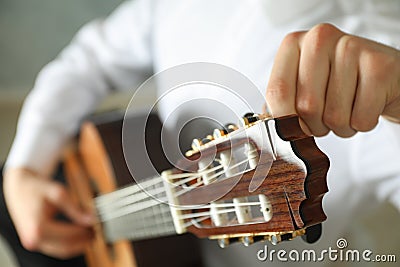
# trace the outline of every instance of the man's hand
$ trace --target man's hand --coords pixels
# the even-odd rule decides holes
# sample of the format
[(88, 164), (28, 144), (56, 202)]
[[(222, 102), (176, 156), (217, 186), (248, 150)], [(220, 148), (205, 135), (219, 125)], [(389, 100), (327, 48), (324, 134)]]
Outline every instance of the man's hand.
[(274, 117), (292, 114), (298, 114), (300, 118), (300, 123), (304, 131), (310, 135), (321, 136), (325, 135), (331, 130), (336, 134), (342, 137), (350, 137), (358, 131), (369, 131), (376, 126), (379, 116), (382, 115), (390, 120), (400, 122), (400, 51), (369, 40), (347, 34), (328, 24), (320, 24), (308, 31), (292, 33), (286, 36), (279, 49), (275, 59), (266, 95), (268, 105)]
[[(24, 169), (10, 169), (6, 171), (4, 178), (4, 194), (8, 208), (23, 246), (27, 249), (33, 251), (38, 251), (57, 258), (69, 258), (81, 254), (94, 235), (91, 227), (95, 221), (94, 216), (81, 210), (71, 199), (66, 189), (60, 184), (47, 178), (40, 177), (29, 171)], [(59, 221), (54, 218), (59, 211), (72, 221), (71, 222)]]

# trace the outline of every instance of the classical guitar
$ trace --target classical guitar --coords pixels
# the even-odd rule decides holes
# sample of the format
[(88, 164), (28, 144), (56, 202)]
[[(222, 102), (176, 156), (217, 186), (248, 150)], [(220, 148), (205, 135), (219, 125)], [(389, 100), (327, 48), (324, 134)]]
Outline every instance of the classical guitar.
[[(322, 198), (327, 191), (326, 176), (330, 161), (317, 147), (313, 138), (303, 133), (295, 116), (275, 118), (254, 114), (247, 114), (242, 118), (240, 126), (232, 124), (216, 130), (207, 137), (195, 140), (184, 158), (171, 167), (163, 157), (154, 157), (152, 147), (160, 147), (159, 132), (161, 127), (157, 118), (153, 115), (145, 119), (158, 122), (157, 127), (146, 131), (146, 139), (154, 138), (147, 152), (155, 166), (159, 165), (160, 175), (134, 183), (124, 160), (121, 145), (122, 120), (90, 121), (83, 124), (77, 149), (70, 149), (65, 156), (66, 173), (71, 189), (77, 201), (85, 208), (95, 210), (100, 222), (95, 226), (96, 238), (86, 252), (88, 266), (143, 266), (140, 250), (126, 240), (142, 242), (165, 236), (175, 237), (182, 235), (192, 243), (193, 237), (184, 234), (189, 233), (201, 238), (215, 239), (222, 248), (234, 242), (241, 242), (247, 246), (258, 241), (269, 241), (274, 244), (300, 236), (309, 242), (314, 242), (321, 233), (320, 225), (326, 218), (322, 205)], [(194, 244), (185, 246), (193, 257), (169, 265), (180, 266), (200, 266), (200, 261), (193, 251)], [(123, 177), (125, 181), (122, 188), (116, 189), (122, 184), (116, 182)]]

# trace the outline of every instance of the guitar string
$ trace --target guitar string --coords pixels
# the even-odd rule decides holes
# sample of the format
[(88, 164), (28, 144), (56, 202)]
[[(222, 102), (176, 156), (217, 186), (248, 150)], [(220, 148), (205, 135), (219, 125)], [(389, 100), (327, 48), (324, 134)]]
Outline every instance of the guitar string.
[[(126, 193), (115, 195), (112, 198), (118, 199), (127, 197), (141, 190), (158, 185), (163, 185), (163, 177), (156, 177), (145, 182), (141, 182), (140, 186), (128, 187), (125, 192), (121, 191), (118, 193)], [(171, 180), (185, 178), (185, 180), (181, 180), (174, 185), (182, 185), (190, 181), (217, 170), (225, 167), (220, 165), (204, 171), (195, 173), (188, 173), (172, 174), (168, 176)], [(204, 220), (210, 218), (211, 212), (202, 212), (195, 214), (187, 214), (180, 216), (180, 219), (186, 220), (187, 219), (191, 219), (190, 221), (185, 223), (185, 227)], [(152, 208), (152, 213), (140, 217), (144, 223), (143, 228), (148, 230), (148, 226), (145, 225), (144, 218), (153, 217), (157, 220), (159, 218), (159, 214), (169, 214), (169, 208), (161, 212), (154, 213), (154, 207), (157, 206), (161, 209), (160, 203), (156, 203), (152, 205), (150, 201), (148, 201), (149, 205), (140, 211), (145, 212), (147, 209)], [(143, 196), (143, 194), (135, 196), (136, 201), (130, 203), (125, 201), (121, 202), (128, 205), (137, 203), (141, 199), (145, 199), (151, 196)], [(172, 221), (171, 217), (167, 218), (161, 215), (162, 222), (157, 222), (155, 226), (167, 223)], [(222, 210), (218, 210), (216, 214), (221, 214), (235, 211), (235, 209), (226, 209)], [(247, 203), (237, 203), (236, 206), (244, 206), (260, 204), (260, 203), (249, 202)], [(233, 206), (236, 204), (227, 203), (222, 204), (213, 204), (217, 207), (226, 207)], [(108, 197), (98, 201), (100, 206), (103, 200), (106, 204), (110, 205), (109, 199)], [(160, 193), (162, 188), (155, 188), (151, 194), (156, 195)], [(215, 178), (224, 173), (226, 170), (215, 174), (211, 177), (209, 179)], [(244, 163), (240, 163), (229, 167), (228, 170), (236, 167)], [(191, 186), (191, 189), (201, 184), (203, 184), (199, 182)], [(188, 191), (184, 189), (179, 191), (179, 195)], [(207, 205), (199, 208), (209, 207), (212, 205)], [(120, 202), (118, 206), (124, 206)], [(247, 162), (250, 159), (247, 159), (243, 162)], [(134, 214), (132, 213), (127, 213), (126, 215)], [(188, 207), (183, 209), (189, 209)]]
[(125, 206), (139, 202), (152, 196), (156, 198), (158, 198), (157, 196), (161, 194), (165, 194), (165, 190), (163, 187), (159, 187), (154, 189), (150, 191), (137, 193), (137, 194), (118, 199), (107, 205), (96, 206), (104, 211), (110, 209), (114, 210)]
[[(97, 200), (98, 205), (105, 204), (109, 203), (111, 199), (127, 196), (146, 189), (146, 188), (162, 182), (163, 178), (159, 176), (156, 176), (151, 179), (143, 181), (138, 184), (132, 185), (122, 188), (110, 193), (96, 197), (96, 202)], [(189, 173), (171, 174), (168, 176), (172, 179), (184, 178), (190, 176), (187, 181), (179, 181), (179, 185), (191, 181), (191, 180), (208, 174), (218, 169), (224, 168), (221, 164), (210, 169), (206, 169), (199, 172), (193, 173)], [(246, 159), (240, 163), (235, 165), (239, 165), (251, 159)], [(232, 168), (237, 166), (229, 166)], [(250, 158), (253, 159), (254, 157)], [(191, 179), (189, 178), (194, 177)]]
[[(169, 199), (158, 197), (157, 200), (152, 197), (151, 192), (141, 193), (146, 196), (140, 198), (136, 198), (136, 196), (134, 201), (129, 201), (125, 206), (115, 207), (111, 202), (108, 207), (97, 207), (100, 214), (105, 214), (105, 217), (112, 219), (114, 217), (124, 216), (126, 213), (130, 213), (139, 211), (142, 209), (149, 208), (153, 205), (157, 205), (160, 202), (165, 202)], [(194, 188), (189, 188), (187, 189), (183, 189), (175, 194), (175, 196), (179, 196)], [(247, 161), (244, 161), (239, 164), (234, 164), (236, 165), (230, 168), (235, 168), (239, 165)], [(154, 199), (147, 201), (143, 202), (143, 200), (148, 198), (152, 198)], [(211, 179), (219, 176), (221, 174), (217, 174), (213, 176), (212, 175)], [(162, 193), (158, 187), (157, 195), (158, 194)], [(198, 183), (192, 186), (194, 187), (202, 183)], [(240, 172), (237, 174), (241, 174), (244, 172)], [(136, 206), (132, 204), (138, 203)], [(121, 204), (120, 202), (117, 204)]]
[[(133, 210), (135, 209), (130, 209), (129, 212), (126, 212), (122, 214), (119, 212), (115, 212), (111, 213), (101, 214), (101, 221), (107, 221), (118, 218), (118, 217), (122, 217), (145, 210), (154, 206), (155, 205), (149, 205), (144, 208), (139, 210), (139, 209)], [(229, 203), (213, 204), (213, 207), (220, 208), (238, 207), (253, 206), (261, 205), (261, 202), (255, 201), (253, 202), (231, 203)], [(178, 210), (182, 211), (186, 211), (204, 209), (211, 208), (212, 205), (204, 205), (204, 206), (182, 207), (175, 208)], [(199, 213), (192, 213), (197, 215), (193, 217), (203, 216), (197, 214), (201, 214)], [(229, 210), (227, 209), (221, 209), (220, 211)], [(186, 219), (186, 217), (182, 218), (179, 219)], [(187, 215), (189, 214), (184, 214)]]
[(145, 188), (152, 186), (161, 182), (162, 182), (162, 177), (158, 176), (153, 177), (153, 178), (143, 181), (140, 182), (141, 187), (138, 186), (138, 184), (129, 185), (125, 187), (119, 189), (113, 192), (98, 196), (95, 198), (96, 204), (99, 205), (104, 204), (102, 203), (108, 204), (109, 202), (124, 196), (128, 196), (137, 192), (141, 191)]
[[(106, 205), (110, 203), (110, 201), (114, 201), (119, 198), (128, 197), (140, 191), (147, 191), (146, 188), (154, 186), (156, 184), (163, 183), (164, 179), (160, 176), (156, 176), (151, 179), (145, 181), (138, 184), (131, 185), (107, 194), (96, 197), (96, 202), (98, 206), (102, 205)], [(188, 182), (201, 176), (202, 175), (206, 175), (214, 170), (209, 170), (211, 171), (204, 172), (190, 173), (174, 174), (168, 175), (174, 177), (173, 179), (189, 177), (184, 182), (180, 181), (181, 184)], [(219, 168), (213, 167), (216, 169), (223, 168), (223, 166), (216, 166)]]
[[(155, 232), (159, 232), (161, 234), (172, 233), (176, 230), (173, 225), (173, 221), (172, 216), (166, 217), (162, 215), (160, 219), (159, 213), (155, 214), (153, 209), (153, 213), (148, 214), (148, 212), (146, 216), (140, 216), (140, 220), (144, 222), (144, 218), (153, 217), (155, 221), (146, 221), (146, 225), (141, 227), (136, 224), (132, 224), (131, 220), (126, 220), (126, 223), (123, 229), (119, 227), (118, 231), (123, 231), (120, 236), (126, 237), (126, 232), (139, 231), (139, 229), (143, 229), (148, 231), (150, 228), (154, 228), (147, 234), (143, 234), (142, 236), (158, 236)], [(206, 219), (211, 218), (211, 212), (198, 212), (195, 216), (190, 214), (184, 214), (178, 218), (183, 220), (192, 219), (188, 222), (184, 222), (183, 227), (187, 228), (188, 227), (194, 224), (197, 224)], [(246, 203), (237, 203), (236, 206), (243, 206), (260, 205), (262, 202), (250, 202)], [(235, 212), (235, 209), (224, 209), (222, 210), (218, 210), (216, 214), (225, 214), (231, 212)], [(234, 206), (234, 203), (222, 203), (215, 206), (218, 207), (223, 207)], [(170, 215), (169, 208), (164, 210), (165, 214)], [(131, 212), (128, 216), (133, 215)], [(129, 226), (128, 230), (125, 226)], [(271, 200), (276, 198), (275, 196)], [(162, 230), (161, 227), (165, 227)], [(156, 221), (158, 220), (162, 220), (163, 221)], [(146, 212), (146, 210), (143, 211)]]
[[(96, 201), (98, 205), (105, 204), (109, 203), (110, 200), (115, 200), (115, 198), (119, 198), (131, 195), (139, 191), (143, 191), (147, 188), (159, 183), (162, 183), (164, 179), (160, 176), (156, 176), (144, 181), (140, 181), (140, 184), (129, 185), (107, 194), (96, 197)], [(186, 183), (201, 176), (205, 175), (218, 169), (223, 168), (222, 164), (217, 166), (210, 169), (206, 169), (202, 171), (194, 173), (187, 173), (173, 174), (167, 175), (173, 179), (187, 178), (187, 180), (183, 181), (182, 180), (178, 183)]]
[[(118, 237), (119, 232), (119, 237), (126, 238), (128, 237), (128, 234), (131, 238), (135, 238), (164, 235), (170, 233), (175, 233), (175, 229), (173, 220), (168, 207), (166, 210), (164, 205), (164, 213), (160, 215), (160, 212), (155, 213), (153, 209), (150, 214), (144, 210), (141, 212), (140, 221), (144, 222), (142, 226), (131, 222), (134, 220), (130, 220), (129, 215), (133, 215), (133, 213), (128, 214), (127, 218), (124, 222), (123, 227), (118, 227), (118, 229), (114, 235)], [(198, 213), (194, 216), (190, 214), (185, 214), (178, 219), (186, 220), (190, 219), (190, 221), (183, 222), (183, 227), (186, 228), (192, 225), (197, 225), (197, 227), (202, 227), (199, 223), (211, 217), (211, 212), (201, 212), (203, 213)], [(237, 203), (236, 206), (243, 206), (260, 205), (262, 202), (249, 202), (245, 203)], [(236, 211), (235, 209), (225, 209), (221, 210), (217, 210), (217, 214), (224, 214)], [(212, 204), (218, 207), (225, 207), (234, 206), (234, 203), (221, 203), (217, 204)], [(153, 217), (155, 219), (149, 221), (144, 219), (149, 217)], [(206, 208), (212, 205), (208, 205), (202, 208)], [(272, 197), (271, 200), (275, 199), (277, 197)], [(143, 216), (143, 211), (147, 215)], [(162, 205), (157, 206), (161, 209)], [(162, 215), (168, 215), (166, 217)], [(137, 222), (136, 218), (134, 221)], [(140, 232), (142, 233), (135, 233)]]
[[(158, 236), (164, 235), (170, 233), (176, 233), (174, 225), (172, 220), (164, 221), (160, 222), (156, 221), (151, 221), (150, 225), (146, 220), (142, 220), (141, 221), (139, 217), (139, 222), (136, 218), (134, 225), (131, 221), (125, 220), (116, 225), (109, 222), (105, 224), (109, 224), (108, 230), (109, 230), (106, 234), (106, 239), (109, 241), (114, 241), (120, 239), (125, 239), (130, 238), (132, 239), (141, 237)], [(142, 224), (141, 226), (140, 221)]]
[[(133, 213), (127, 215), (122, 217), (116, 218), (121, 220), (115, 220), (117, 221), (123, 221), (127, 220), (127, 222), (129, 221), (128, 225), (134, 225), (136, 221), (131, 220), (131, 215), (137, 215), (137, 218), (143, 219), (147, 219), (154, 218), (155, 221), (160, 220), (164, 222), (171, 222), (172, 220), (172, 216), (171, 216), (169, 207), (165, 207), (157, 211), (153, 210), (144, 210), (138, 213), (133, 214)], [(148, 222), (153, 222), (153, 220), (152, 220)]]
[[(144, 225), (146, 224), (141, 225), (129, 223), (123, 223), (117, 227), (116, 230), (114, 226), (112, 233), (108, 233), (112, 235), (112, 236), (110, 241), (114, 241), (121, 238), (132, 238), (132, 239), (136, 238), (153, 236), (157, 236), (169, 233), (175, 233), (175, 228), (173, 224), (173, 219), (169, 219), (166, 221), (153, 223), (150, 225)], [(203, 216), (196, 219), (192, 219), (189, 221), (184, 223), (182, 227), (187, 228), (191, 226), (191, 225), (198, 224), (207, 219), (212, 218), (209, 216)]]
[[(147, 198), (158, 194), (162, 191), (163, 187), (159, 187), (153, 191), (148, 190), (144, 191), (143, 189), (136, 190), (132, 190), (128, 196), (126, 188), (120, 189), (125, 193), (120, 196), (116, 195), (119, 190), (100, 196), (95, 199), (96, 205), (99, 208), (106, 205), (110, 205), (118, 207), (119, 206), (123, 206), (121, 202), (127, 205), (132, 204)], [(246, 159), (242, 161), (231, 166), (227, 170), (223, 170), (215, 174), (208, 178), (213, 179), (221, 175), (227, 171), (235, 168), (249, 161)], [(163, 178), (159, 178), (162, 180), (156, 183), (152, 183), (147, 185), (147, 187), (154, 186), (154, 185), (163, 183)], [(204, 182), (199, 182), (189, 186), (188, 189), (199, 186)], [(123, 199), (128, 197), (131, 199), (135, 199), (130, 202), (124, 202)], [(174, 183), (175, 187), (183, 184), (182, 181), (177, 182), (179, 183)], [(208, 172), (204, 172), (204, 174), (208, 174), (219, 168), (212, 168), (215, 169)], [(133, 192), (140, 191), (138, 190), (143, 190), (142, 192), (138, 193), (134, 196)], [(196, 175), (193, 179), (187, 180), (186, 182), (190, 181), (198, 177), (200, 175)], [(242, 174), (248, 170), (243, 171), (233, 175)], [(136, 185), (132, 185), (131, 187), (138, 186)], [(141, 198), (138, 196), (144, 196)], [(252, 157), (252, 159), (256, 157)]]
[[(135, 224), (130, 223), (124, 224), (115, 231), (113, 235), (115, 236), (119, 233), (121, 237), (125, 237), (137, 238), (147, 236), (158, 236), (163, 234), (176, 232), (173, 224), (173, 220), (171, 216), (167, 218), (163, 217), (161, 222), (158, 215), (154, 213), (146, 216), (139, 216), (143, 224), (142, 226)], [(185, 220), (190, 219), (190, 221), (183, 223), (183, 227), (186, 228), (192, 225), (197, 224), (207, 219), (211, 218), (211, 212), (200, 212), (194, 216), (191, 214), (186, 214), (182, 215), (179, 219)], [(237, 211), (235, 209), (225, 209), (223, 210), (218, 210), (215, 214), (225, 214)], [(143, 220), (148, 217), (153, 217), (157, 221), (150, 224), (152, 225), (148, 225), (147, 221)], [(240, 206), (257, 205), (261, 202), (252, 202), (250, 203), (240, 203)], [(202, 227), (199, 224), (198, 227)]]

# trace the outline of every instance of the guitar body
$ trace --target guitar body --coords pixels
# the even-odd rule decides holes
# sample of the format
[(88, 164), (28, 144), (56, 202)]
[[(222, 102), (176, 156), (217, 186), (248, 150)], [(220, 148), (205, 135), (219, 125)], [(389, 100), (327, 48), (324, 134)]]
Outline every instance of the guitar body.
[[(117, 112), (97, 116), (83, 124), (77, 146), (67, 149), (65, 157), (65, 172), (70, 189), (76, 201), (85, 209), (94, 210), (93, 200), (95, 196), (115, 191), (119, 187), (129, 184), (133, 182), (123, 156), (122, 147), (122, 124), (123, 114)], [(198, 241), (194, 236), (190, 235), (173, 236), (133, 242), (127, 241), (119, 241), (112, 244), (107, 244), (103, 237), (101, 223), (95, 226), (95, 239), (86, 252), (87, 266), (92, 267), (122, 267), (161, 266), (165, 265), (168, 258), (168, 266), (202, 266)], [(161, 129), (161, 123), (156, 115), (152, 115), (148, 118), (140, 115), (129, 118), (131, 126), (139, 125), (147, 119), (147, 125), (148, 129), (146, 139), (153, 145), (145, 151), (137, 151), (139, 164), (143, 154), (148, 153), (153, 163), (160, 171), (169, 167), (168, 162), (162, 156), (159, 136)], [(146, 178), (149, 166), (143, 163), (143, 169), (135, 172)], [(132, 136), (132, 140), (137, 140), (141, 143), (141, 132), (136, 137)], [(179, 249), (180, 257), (174, 257)]]

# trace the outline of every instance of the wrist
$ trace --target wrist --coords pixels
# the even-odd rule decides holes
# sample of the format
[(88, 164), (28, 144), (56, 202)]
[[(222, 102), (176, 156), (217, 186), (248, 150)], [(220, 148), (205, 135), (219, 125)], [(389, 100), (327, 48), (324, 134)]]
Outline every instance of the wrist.
[(391, 92), (388, 96), (389, 101), (385, 107), (382, 118), (383, 117), (387, 120), (396, 123), (400, 123), (400, 50), (395, 50), (395, 56), (393, 72), (395, 74)]

